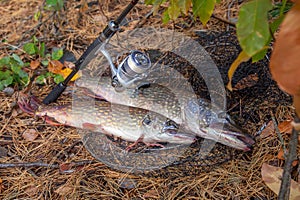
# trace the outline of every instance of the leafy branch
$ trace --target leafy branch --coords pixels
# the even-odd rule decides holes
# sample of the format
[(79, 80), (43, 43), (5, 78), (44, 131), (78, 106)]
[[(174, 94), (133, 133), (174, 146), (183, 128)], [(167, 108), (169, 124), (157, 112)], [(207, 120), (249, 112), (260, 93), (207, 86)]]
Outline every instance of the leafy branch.
[[(236, 24), (236, 29), (237, 35), (242, 51), (232, 64), (228, 72), (229, 82), (227, 86), (229, 90), (232, 90), (231, 80), (235, 71), (240, 64), (247, 61), (252, 58), (252, 62), (256, 62), (264, 58), (268, 51), (270, 42), (272, 41), (274, 32), (276, 31), (283, 20), (285, 13), (291, 8), (292, 4), (287, 2), (287, 0), (283, 0), (282, 2), (272, 4), (271, 0), (251, 0), (242, 5), (239, 11), (238, 20)], [(157, 12), (159, 7), (164, 3), (169, 3), (168, 7), (165, 10), (162, 15), (163, 22), (167, 22), (171, 20), (176, 20), (181, 15), (186, 15), (192, 7), (192, 12), (195, 18), (199, 17), (202, 24), (205, 25), (213, 15), (214, 8), (217, 3), (220, 3), (220, 0), (146, 0), (145, 3), (153, 5), (155, 13)]]

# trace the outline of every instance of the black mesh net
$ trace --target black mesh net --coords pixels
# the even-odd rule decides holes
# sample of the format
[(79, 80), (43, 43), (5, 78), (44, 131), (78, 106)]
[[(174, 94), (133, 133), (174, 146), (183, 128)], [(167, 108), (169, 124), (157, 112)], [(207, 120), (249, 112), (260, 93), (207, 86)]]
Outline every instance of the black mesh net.
[[(166, 149), (147, 148), (143, 145), (139, 146), (133, 151), (129, 153), (124, 151), (127, 143), (98, 133), (88, 132), (81, 132), (84, 145), (90, 151), (93, 156), (114, 169), (129, 172), (154, 176), (167, 177), (174, 175), (183, 175), (182, 176), (206, 172), (232, 159), (237, 159), (247, 154), (251, 156), (251, 152), (245, 153), (212, 141), (199, 138), (196, 142), (189, 146), (179, 145), (169, 145)], [(238, 88), (231, 92), (226, 91), (227, 107), (227, 111), (237, 123), (253, 135), (260, 129), (264, 122), (269, 121), (271, 117), (271, 112), (276, 113), (280, 109), (280, 105), (286, 105), (291, 103), (291, 97), (279, 90), (275, 83), (271, 78), (268, 66), (268, 53), (265, 59), (256, 63), (246, 62), (241, 65), (234, 74), (233, 82), (233, 86), (243, 85), (241, 81), (247, 79), (253, 79), (251, 83), (247, 86), (247, 80), (241, 89)], [(217, 66), (223, 80), (226, 86), (228, 81), (227, 72), (230, 66), (241, 50), (234, 32), (213, 32), (202, 31), (197, 33), (195, 39), (208, 53)], [(210, 94), (202, 77), (188, 61), (171, 52), (163, 52), (158, 49), (151, 48), (149, 49), (143, 49), (150, 57), (152, 62), (156, 62), (170, 66), (182, 74), (189, 82), (196, 95), (202, 98), (210, 99)]]

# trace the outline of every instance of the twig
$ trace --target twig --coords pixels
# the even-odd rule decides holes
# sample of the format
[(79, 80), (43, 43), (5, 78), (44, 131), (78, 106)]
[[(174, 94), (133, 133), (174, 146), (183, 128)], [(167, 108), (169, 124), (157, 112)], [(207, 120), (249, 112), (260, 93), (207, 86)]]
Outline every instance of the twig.
[(230, 25), (234, 27), (236, 26), (236, 24), (225, 19), (219, 17), (213, 14), (212, 13), (212, 18), (214, 18), (222, 22)]
[[(7, 168), (24, 167), (45, 167), (55, 169), (55, 168), (59, 168), (59, 164), (52, 164), (37, 162), (32, 162), (28, 163), (0, 163), (0, 168)], [(96, 161), (90, 160), (85, 160), (81, 161), (71, 162), (72, 166), (79, 166), (87, 164), (91, 164), (95, 162)]]
[[(227, 11), (228, 9), (227, 13), (227, 17), (229, 21), (231, 17), (230, 15), (231, 11), (232, 4), (233, 6), (234, 1), (232, 0), (228, 6)], [(229, 31), (229, 26), (227, 26), (226, 29), (226, 31)]]
[[(17, 161), (21, 163), (22, 161), (19, 157), (10, 152), (6, 153), (11, 157), (12, 157)], [(33, 177), (37, 178), (38, 177), (32, 170), (28, 169), (27, 168), (28, 173), (30, 173)]]
[(287, 151), (285, 147), (284, 140), (282, 136), (278, 127), (278, 125), (276, 121), (274, 116), (273, 115), (271, 111), (271, 115), (272, 121), (274, 125), (275, 131), (281, 143), (281, 145), (283, 149), (284, 155), (288, 152)]
[(148, 20), (153, 13), (153, 9), (148, 13), (135, 25), (134, 29), (139, 28), (140, 28), (147, 22), (147, 18)]
[(37, 29), (45, 23), (50, 19), (56, 14), (55, 10), (49, 17), (48, 15), (48, 19), (47, 17), (44, 21), (39, 22), (37, 25), (30, 29), (26, 31), (22, 34), (22, 38), (18, 41), (22, 41), (27, 33), (31, 33), (29, 32), (34, 31)]
[(56, 168), (60, 167), (56, 164), (38, 163), (40, 162), (34, 162), (30, 163), (0, 163), (0, 168), (5, 168), (22, 167), (42, 167), (52, 168)]
[[(298, 138), (299, 130), (296, 130), (294, 126), (290, 140), (289, 147), (289, 153), (285, 162), (281, 185), (278, 197), (278, 199), (283, 200), (288, 200), (289, 198), (290, 191), (291, 177), (292, 165), (293, 161), (297, 158), (297, 152)], [(294, 119), (295, 124), (296, 123), (300, 123), (300, 120), (297, 115)]]

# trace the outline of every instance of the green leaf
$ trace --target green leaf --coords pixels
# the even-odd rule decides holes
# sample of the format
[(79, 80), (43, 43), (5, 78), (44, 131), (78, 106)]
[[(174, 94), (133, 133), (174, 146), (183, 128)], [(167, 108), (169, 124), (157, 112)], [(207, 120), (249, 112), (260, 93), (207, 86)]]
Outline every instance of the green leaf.
[(39, 11), (35, 13), (34, 14), (34, 20), (37, 21), (38, 21), (41, 15), (41, 12)]
[(187, 13), (191, 6), (192, 0), (178, 0), (177, 5), (178, 3), (178, 7), (179, 7), (181, 12), (185, 14), (187, 14)]
[(43, 66), (48, 66), (49, 62), (48, 60), (42, 60), (41, 62)]
[(5, 87), (6, 87), (12, 84), (13, 82), (13, 77), (12, 76), (8, 76), (6, 79), (2, 80), (1, 81), (2, 85)]
[(270, 0), (253, 0), (242, 5), (242, 7), (240, 8), (238, 21), (236, 25), (237, 29), (237, 33), (238, 39), (243, 50), (247, 55), (252, 56), (259, 51), (265, 46), (269, 39), (270, 35), (267, 15), (269, 10), (273, 7)]
[(64, 79), (62, 75), (58, 74), (56, 74), (54, 78), (54, 82), (57, 84), (63, 81), (64, 81)]
[(51, 72), (47, 72), (45, 75), (46, 79), (48, 77), (55, 77), (57, 75)]
[(12, 54), (13, 59), (19, 64), (17, 65), (24, 66), (24, 64), (21, 58), (16, 54)]
[(168, 14), (170, 18), (170, 19), (175, 20), (177, 19), (180, 13), (180, 9), (178, 5), (176, 0), (171, 0), (170, 2), (170, 6), (168, 8)]
[(28, 75), (25, 71), (21, 70), (20, 70), (18, 74), (20, 78), (27, 80)]
[(63, 49), (59, 49), (57, 48), (52, 50), (52, 55), (51, 56), (52, 60), (59, 60), (63, 55)]
[(36, 53), (35, 46), (35, 44), (33, 43), (26, 43), (25, 45), (24, 43), (23, 49), (27, 54), (32, 55)]
[(199, 17), (201, 22), (204, 24), (202, 25), (206, 25), (206, 24), (210, 18), (213, 12), (215, 4), (216, 4), (216, 0), (192, 0), (193, 8), (192, 7), (194, 15)]
[(61, 10), (63, 8), (64, 2), (63, 0), (46, 0), (46, 2), (47, 8), (56, 10), (57, 11)]
[(2, 90), (6, 87), (13, 83), (13, 78), (10, 73), (10, 70), (9, 72), (8, 70), (4, 72), (0, 71), (0, 90)]
[(12, 63), (11, 68), (12, 72), (19, 76), (20, 78), (24, 78), (28, 77), (28, 74), (24, 71), (22, 70), (21, 66), (20, 66), (13, 64)]
[(252, 61), (253, 63), (258, 62), (258, 61), (263, 59), (266, 55), (268, 51), (268, 48), (270, 47), (266, 46), (263, 48), (258, 52), (252, 56)]
[(45, 84), (46, 80), (45, 82), (45, 76), (44, 75), (40, 75), (35, 79), (35, 83), (38, 84), (42, 85)]
[(25, 62), (24, 65), (24, 67), (30, 67), (30, 62)]
[(145, 4), (148, 5), (158, 5), (158, 6), (165, 2), (167, 0), (145, 0)]
[(168, 15), (168, 10), (165, 10), (162, 15), (162, 22), (165, 24), (169, 22), (170, 20), (169, 13)]
[(145, 4), (147, 5), (151, 5), (156, 1), (154, 0), (145, 0)]
[(286, 15), (283, 15), (279, 17), (273, 21), (270, 25), (270, 28), (273, 35), (275, 32), (279, 27), (283, 20), (285, 16)]
[(29, 84), (29, 77), (27, 73), (26, 72), (22, 71), (27, 74), (25, 75), (27, 76), (22, 77), (20, 83), (21, 81), (21, 84), (25, 86)]
[(18, 75), (19, 74), (21, 70), (21, 66), (14, 64), (12, 64), (11, 67), (12, 72)]
[(39, 55), (43, 58), (45, 57), (45, 44), (43, 41), (40, 45), (39, 51)]
[(7, 56), (0, 59), (0, 67), (1, 69), (4, 65), (5, 66), (9, 65), (10, 61), (10, 57)]
[(45, 56), (45, 58), (50, 59), (51, 59), (51, 54), (49, 53), (48, 52)]
[(11, 76), (11, 74), (9, 70), (5, 70), (7, 71), (2, 72), (4, 71), (0, 71), (0, 80), (3, 80), (10, 76)]
[(39, 41), (38, 40), (35, 35), (34, 37), (33, 35), (32, 40), (35, 45), (37, 45)]

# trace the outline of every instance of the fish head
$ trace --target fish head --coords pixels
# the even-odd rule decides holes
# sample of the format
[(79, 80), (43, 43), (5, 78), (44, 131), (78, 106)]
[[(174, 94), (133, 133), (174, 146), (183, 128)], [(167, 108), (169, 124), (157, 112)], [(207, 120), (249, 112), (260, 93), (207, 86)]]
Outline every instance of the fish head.
[(205, 128), (201, 128), (200, 130), (214, 138), (214, 140), (223, 144), (234, 148), (237, 149), (245, 151), (250, 151), (255, 143), (255, 141), (252, 136), (248, 134), (241, 128), (234, 124), (229, 121), (224, 122), (224, 120), (221, 120), (221, 122), (218, 122), (217, 120), (212, 122), (209, 126)]
[(252, 136), (248, 134), (241, 128), (235, 124), (228, 114), (217, 107), (212, 105), (206, 101), (203, 100), (189, 101), (187, 108), (185, 112), (186, 117), (185, 122), (189, 130), (193, 132), (197, 135), (204, 138), (210, 139), (223, 144), (237, 149), (246, 151), (250, 151), (255, 142)]
[(144, 119), (142, 123), (144, 128), (143, 133), (145, 133), (145, 136), (144, 141), (148, 140), (153, 142), (164, 142), (180, 144), (190, 144), (196, 141), (196, 136), (192, 134), (187, 133), (179, 128), (180, 128), (178, 124), (171, 120), (162, 116), (158, 115), (153, 115), (153, 113), (147, 115)]

